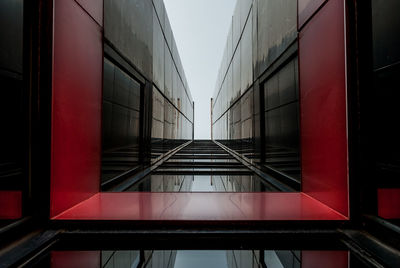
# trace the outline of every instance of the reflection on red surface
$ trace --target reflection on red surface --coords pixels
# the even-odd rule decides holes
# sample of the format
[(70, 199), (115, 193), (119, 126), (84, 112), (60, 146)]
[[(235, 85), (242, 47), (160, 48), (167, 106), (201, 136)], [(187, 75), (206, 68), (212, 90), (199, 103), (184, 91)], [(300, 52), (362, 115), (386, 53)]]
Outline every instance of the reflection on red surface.
[(0, 219), (18, 219), (22, 217), (22, 193), (19, 191), (0, 191)]
[(77, 268), (81, 267), (88, 268), (101, 268), (101, 256), (100, 251), (51, 251), (51, 266), (49, 267), (56, 268)]
[(309, 19), (326, 0), (298, 0), (298, 28), (301, 28), (305, 22)]
[(283, 220), (346, 220), (346, 218), (318, 201), (302, 193), (147, 193), (129, 192), (131, 193), (100, 193), (59, 215), (52, 219), (59, 220), (103, 220), (168, 221), (250, 221)]
[[(99, 192), (101, 141), (101, 111), (102, 89), (102, 64), (103, 60), (102, 37), (102, 28), (73, 0), (54, 1), (54, 47), (53, 70), (52, 137), (51, 184), (51, 215), (54, 216)], [(102, 1), (91, 1), (89, 7), (97, 3), (96, 10), (103, 7)]]
[(345, 268), (349, 267), (349, 255), (348, 251), (302, 251), (301, 256), (302, 264), (302, 268)]
[[(127, 220), (214, 220), (218, 221), (237, 220), (345, 220), (348, 212), (346, 116), (346, 95), (344, 33), (344, 11), (343, 0), (330, 0), (301, 31), (299, 45), (302, 160), (303, 193), (114, 193), (99, 193), (101, 129), (102, 50), (102, 1), (63, 0), (55, 2), (53, 88), (51, 197), (51, 216), (56, 219)], [(301, 0), (299, 4), (299, 11), (303, 20), (307, 19), (323, 1)]]
[(303, 191), (346, 216), (348, 216), (348, 174), (347, 151), (347, 132), (346, 67), (344, 19), (344, 0), (330, 0), (322, 8), (305, 26), (300, 33), (299, 41), (300, 89), (301, 133), (302, 185)]
[[(81, 267), (90, 268), (99, 268), (106, 263), (101, 263), (101, 251), (51, 251), (51, 263), (50, 267), (55, 268), (77, 268)], [(349, 251), (301, 251), (301, 268), (349, 268)], [(200, 264), (207, 263), (206, 259), (211, 251), (207, 251), (203, 257), (199, 257), (192, 259), (188, 259), (187, 265), (192, 265), (198, 267)], [(130, 263), (130, 260), (123, 257), (115, 257), (117, 261), (114, 265), (111, 261), (105, 266), (117, 267), (128, 267)], [(154, 258), (155, 263), (159, 262), (158, 256), (155, 255), (149, 258)], [(181, 256), (187, 254), (185, 251), (180, 251)]]
[(386, 219), (400, 219), (400, 191), (399, 187), (394, 189), (378, 189), (378, 216), (379, 216)]

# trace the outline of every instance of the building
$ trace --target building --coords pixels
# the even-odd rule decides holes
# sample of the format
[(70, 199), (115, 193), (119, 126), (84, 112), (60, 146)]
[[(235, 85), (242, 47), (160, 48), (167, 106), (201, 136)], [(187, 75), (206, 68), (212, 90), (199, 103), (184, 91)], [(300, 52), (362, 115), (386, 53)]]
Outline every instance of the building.
[[(71, 0), (3, 0), (0, 4), (0, 119), (3, 135), (0, 146), (0, 267), (19, 266), (42, 267), (173, 267), (193, 265), (235, 267), (399, 267), (399, 146), (396, 122), (398, 90), (400, 23), (396, 12), (400, 7), (397, 1), (363, 0), (238, 0), (211, 104), (213, 140), (194, 140), (194, 104), (162, 0), (115, 0), (93, 1)], [(207, 111), (209, 107), (195, 107)]]

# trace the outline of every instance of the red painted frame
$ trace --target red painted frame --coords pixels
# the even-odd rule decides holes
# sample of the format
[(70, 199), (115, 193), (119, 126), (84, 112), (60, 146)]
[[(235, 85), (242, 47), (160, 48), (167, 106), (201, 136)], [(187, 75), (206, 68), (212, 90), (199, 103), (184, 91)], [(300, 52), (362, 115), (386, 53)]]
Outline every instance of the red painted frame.
[(61, 214), (52, 219), (59, 220), (118, 220), (141, 221), (244, 221), (304, 221), (321, 220), (342, 221), (348, 219), (322, 203), (303, 193), (177, 193), (150, 193), (125, 192), (121, 193), (100, 193)]
[(344, 0), (329, 0), (300, 31), (299, 40), (300, 103), (301, 125), (300, 123), (302, 171), (302, 191), (322, 202), (345, 216), (349, 216), (348, 177), (347, 120), (347, 100), (345, 22), (345, 9)]
[(211, 221), (304, 220), (348, 220), (346, 91), (346, 78), (344, 12), (344, 0), (330, 0), (320, 9), (314, 7), (310, 10), (319, 11), (311, 18), (309, 14), (303, 18), (310, 18), (301, 30), (299, 41), (301, 126), (303, 193), (120, 193), (116, 194), (99, 193), (100, 164), (101, 104), (103, 55), (102, 50), (102, 25), (99, 21), (103, 1), (60, 0), (55, 2), (54, 37), (53, 94), (51, 194), (51, 218), (57, 220), (178, 220), (183, 221), (198, 220)]
[(89, 14), (92, 10), (96, 10), (103, 6), (102, 1), (90, 1), (95, 7), (86, 12), (75, 0), (59, 0), (54, 2), (53, 70), (52, 119), (52, 147), (51, 170), (51, 204), (50, 213), (52, 217), (81, 202), (99, 192), (100, 179), (101, 127), (102, 80), (103, 51), (102, 28)]

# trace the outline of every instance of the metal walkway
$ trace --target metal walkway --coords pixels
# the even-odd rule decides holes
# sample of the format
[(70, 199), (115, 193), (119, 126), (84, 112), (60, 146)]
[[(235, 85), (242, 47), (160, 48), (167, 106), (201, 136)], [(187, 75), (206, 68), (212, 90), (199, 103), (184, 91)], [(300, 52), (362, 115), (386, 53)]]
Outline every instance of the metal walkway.
[(280, 191), (285, 190), (275, 186), (266, 179), (266, 174), (259, 175), (245, 163), (240, 161), (228, 151), (224, 149), (216, 143), (210, 140), (195, 140), (168, 156), (154, 169), (148, 174), (143, 174), (143, 177), (137, 179), (124, 190), (131, 192), (232, 192), (263, 192)]

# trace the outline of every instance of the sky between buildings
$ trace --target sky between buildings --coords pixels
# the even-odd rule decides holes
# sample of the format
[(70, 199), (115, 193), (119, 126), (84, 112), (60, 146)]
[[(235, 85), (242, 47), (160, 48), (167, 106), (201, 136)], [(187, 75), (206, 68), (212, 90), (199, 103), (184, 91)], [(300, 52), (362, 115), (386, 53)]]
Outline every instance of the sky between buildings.
[(222, 58), (230, 25), (232, 21), (232, 17), (236, 0), (164, 0), (165, 5), (181, 59), (192, 95), (195, 105), (195, 139), (210, 139), (210, 100), (213, 95), (218, 71)]

